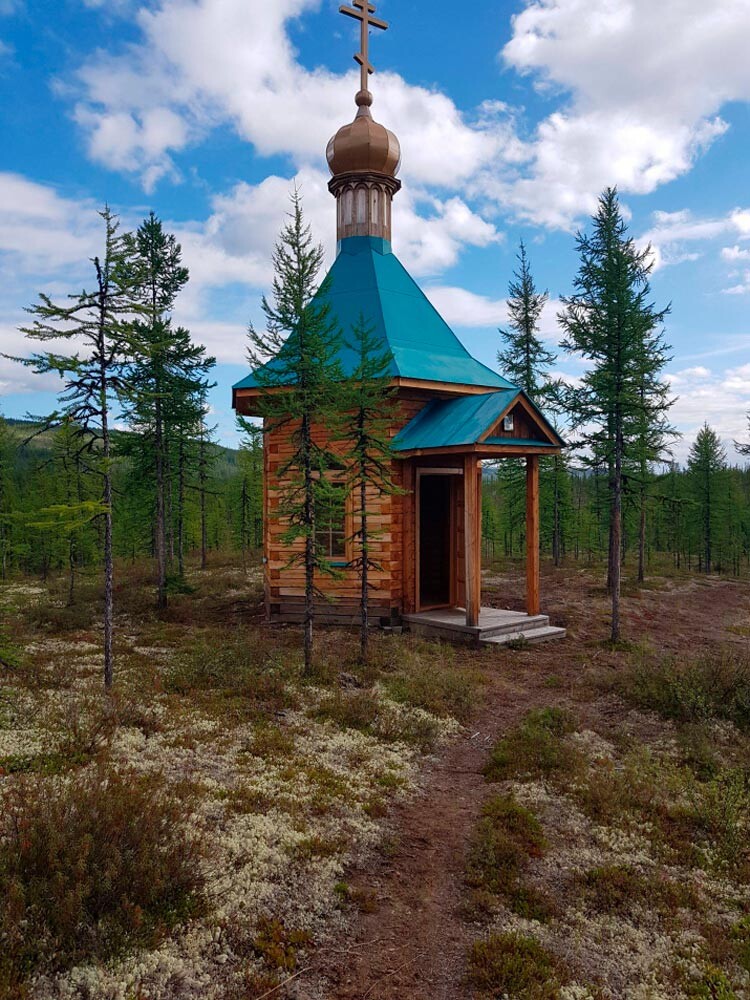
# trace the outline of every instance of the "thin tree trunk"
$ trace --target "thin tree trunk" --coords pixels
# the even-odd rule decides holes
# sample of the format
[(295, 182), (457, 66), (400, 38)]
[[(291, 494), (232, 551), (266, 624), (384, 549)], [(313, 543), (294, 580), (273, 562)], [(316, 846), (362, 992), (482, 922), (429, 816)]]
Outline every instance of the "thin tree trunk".
[(185, 467), (184, 438), (181, 436), (179, 445), (178, 466), (178, 509), (177, 532), (178, 572), (181, 579), (184, 577), (184, 511), (185, 489)]
[(361, 617), (360, 640), (360, 655), (363, 663), (367, 662), (369, 649), (369, 581), (368, 577), (369, 565), (369, 554), (368, 521), (366, 499), (366, 470), (360, 466), (360, 499), (361, 509), (360, 513), (361, 553), (362, 564), (361, 571)]
[(161, 401), (157, 391), (155, 403), (155, 448), (156, 470), (156, 523), (155, 542), (157, 569), (157, 608), (164, 609), (167, 605), (166, 574), (166, 534), (164, 480), (163, 429), (162, 424)]
[(638, 583), (643, 584), (645, 580), (646, 529), (646, 503), (645, 490), (642, 486), (640, 494), (640, 513), (639, 536), (638, 569)]
[(315, 518), (311, 453), (311, 432), (308, 415), (303, 415), (301, 429), (302, 439), (305, 500), (304, 505), (304, 517), (306, 529), (305, 544), (305, 598), (304, 621), (304, 670), (307, 675), (312, 674), (313, 664), (314, 583), (315, 555)]
[(201, 567), (204, 571), (207, 567), (207, 529), (206, 506), (206, 462), (205, 439), (202, 433), (200, 441), (199, 468), (200, 494), (201, 536)]

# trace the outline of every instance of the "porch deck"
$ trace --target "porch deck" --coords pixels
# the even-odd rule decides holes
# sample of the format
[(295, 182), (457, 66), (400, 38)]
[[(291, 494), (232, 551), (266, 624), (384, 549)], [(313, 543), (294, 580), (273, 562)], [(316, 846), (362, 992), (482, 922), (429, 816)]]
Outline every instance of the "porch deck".
[(564, 638), (567, 630), (549, 625), (549, 617), (545, 615), (532, 615), (510, 610), (482, 607), (480, 611), (478, 626), (466, 625), (466, 610), (461, 608), (449, 608), (403, 615), (403, 621), (414, 634), (449, 642), (467, 643), (477, 645), (491, 644), (498, 645), (521, 641), (535, 643)]

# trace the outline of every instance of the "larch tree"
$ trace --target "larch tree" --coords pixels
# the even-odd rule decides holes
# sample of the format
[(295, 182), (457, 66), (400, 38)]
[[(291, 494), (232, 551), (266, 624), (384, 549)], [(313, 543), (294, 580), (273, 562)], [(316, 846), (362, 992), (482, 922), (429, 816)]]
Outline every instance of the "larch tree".
[(183, 264), (181, 248), (174, 235), (165, 233), (162, 222), (152, 213), (129, 239), (129, 251), (133, 261), (134, 279), (143, 313), (133, 325), (131, 333), (130, 392), (124, 415), (139, 436), (141, 449), (153, 471), (155, 496), (154, 523), (154, 545), (157, 573), (157, 608), (165, 608), (167, 603), (168, 533), (171, 529), (171, 517), (168, 524), (168, 505), (171, 501), (170, 463), (170, 431), (174, 425), (184, 420), (184, 410), (192, 405), (196, 413), (203, 404), (209, 384), (208, 374), (215, 363), (202, 346), (193, 343), (188, 329), (173, 326), (171, 315), (178, 294), (190, 278), (188, 270)]
[[(748, 443), (735, 442), (735, 446), (738, 452), (743, 455), (750, 456), (750, 441), (746, 442)], [(750, 410), (747, 415), (748, 428), (750, 431)]]
[(713, 566), (713, 554), (714, 540), (719, 526), (720, 498), (720, 487), (719, 478), (726, 466), (726, 452), (716, 432), (706, 423), (699, 431), (689, 453), (688, 462), (688, 469), (691, 479), (693, 498), (698, 507), (700, 538), (702, 550), (702, 567), (705, 573), (710, 573)]
[(370, 573), (383, 569), (372, 556), (372, 543), (378, 533), (369, 520), (373, 500), (401, 492), (392, 478), (393, 451), (390, 432), (394, 419), (394, 390), (391, 386), (390, 372), (392, 359), (390, 350), (382, 351), (382, 344), (361, 315), (346, 342), (357, 362), (346, 384), (341, 407), (348, 414), (342, 436), (346, 449), (343, 459), (346, 471), (348, 493), (353, 499), (351, 541), (357, 553), (348, 565), (358, 572), (360, 580), (360, 655), (363, 662), (368, 659)]
[[(517, 257), (518, 266), (508, 286), (508, 326), (499, 330), (503, 346), (496, 356), (502, 374), (548, 412), (560, 413), (560, 384), (550, 376), (557, 359), (556, 354), (545, 347), (540, 335), (540, 319), (550, 295), (537, 289), (525, 244), (521, 240)], [(552, 551), (555, 565), (559, 565), (562, 551), (562, 510), (563, 506), (565, 459), (557, 454), (548, 462), (542, 461), (542, 491), (550, 494), (552, 502)], [(525, 476), (518, 461), (506, 460), (499, 464), (498, 472), (511, 494), (514, 507), (522, 508), (525, 502)]]
[(100, 214), (104, 222), (105, 234), (103, 254), (92, 259), (96, 282), (92, 288), (70, 296), (67, 304), (54, 303), (48, 295), (41, 294), (39, 302), (28, 309), (34, 323), (22, 330), (30, 340), (45, 344), (63, 341), (74, 353), (60, 354), (47, 351), (17, 360), (37, 373), (57, 373), (65, 383), (59, 398), (60, 408), (45, 421), (48, 427), (67, 421), (75, 430), (81, 452), (101, 479), (100, 509), (104, 524), (103, 541), (104, 561), (104, 683), (108, 690), (113, 684), (113, 587), (111, 422), (113, 401), (128, 389), (125, 367), (129, 349), (129, 333), (134, 317), (139, 314), (140, 306), (134, 294), (127, 238), (118, 232), (118, 220), (107, 207)]
[(338, 462), (329, 445), (340, 418), (340, 394), (343, 377), (339, 356), (343, 336), (330, 311), (325, 282), (318, 288), (318, 277), (324, 261), (324, 249), (314, 243), (309, 225), (305, 223), (300, 195), (294, 191), (289, 222), (283, 227), (273, 253), (274, 278), (271, 297), (262, 298), (267, 329), (260, 331), (250, 325), (248, 355), (260, 393), (259, 408), (267, 435), (284, 429), (292, 443), (291, 453), (278, 469), (278, 510), (284, 529), (284, 544), (302, 543), (302, 551), (292, 556), (293, 563), (301, 563), (304, 569), (304, 665), (307, 674), (313, 670), (313, 629), (317, 592), (315, 574), (337, 575), (316, 534), (316, 512), (330, 509), (333, 499), (329, 474)]
[(566, 394), (573, 426), (579, 433), (578, 445), (586, 449), (583, 460), (594, 467), (603, 466), (607, 469), (609, 501), (608, 583), (612, 604), (611, 639), (618, 642), (621, 634), (620, 611), (624, 473), (631, 450), (633, 427), (641, 414), (649, 422), (663, 413), (664, 397), (656, 388), (667, 357), (664, 348), (647, 353), (643, 347), (649, 337), (653, 345), (661, 345), (659, 330), (669, 309), (657, 310), (650, 301), (649, 277), (654, 264), (650, 246), (639, 250), (627, 233), (616, 190), (610, 187), (600, 196), (590, 235), (579, 231), (576, 241), (580, 261), (572, 296), (562, 298), (563, 309), (558, 318), (565, 334), (563, 347), (589, 363), (579, 385)]

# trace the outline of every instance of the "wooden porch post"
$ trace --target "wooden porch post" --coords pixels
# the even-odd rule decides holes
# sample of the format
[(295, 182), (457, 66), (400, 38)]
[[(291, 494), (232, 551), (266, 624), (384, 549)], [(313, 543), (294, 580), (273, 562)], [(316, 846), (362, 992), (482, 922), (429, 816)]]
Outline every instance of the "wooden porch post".
[(465, 561), (466, 611), (466, 626), (478, 626), (481, 600), (481, 539), (480, 535), (481, 509), (480, 471), (476, 457), (467, 454), (464, 458), (463, 482), (464, 496), (464, 539)]
[(539, 508), (539, 460), (537, 455), (528, 455), (526, 461), (526, 557), (527, 579), (527, 614), (537, 616), (540, 612), (540, 531)]

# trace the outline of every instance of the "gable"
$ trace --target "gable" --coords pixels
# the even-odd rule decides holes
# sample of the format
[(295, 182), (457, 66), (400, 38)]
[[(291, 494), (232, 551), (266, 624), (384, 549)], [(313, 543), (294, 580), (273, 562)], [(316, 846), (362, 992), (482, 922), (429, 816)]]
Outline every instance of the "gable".
[[(522, 390), (513, 388), (494, 392), (449, 399), (432, 400), (394, 437), (393, 446), (396, 452), (429, 451), (450, 448), (484, 446), (492, 447), (529, 445), (534, 447), (559, 449), (565, 444), (543, 415)], [(512, 427), (506, 425), (506, 417), (512, 417)]]

